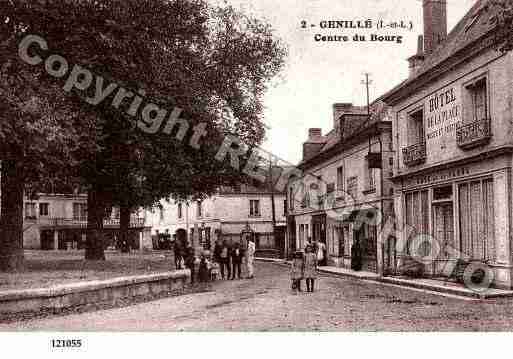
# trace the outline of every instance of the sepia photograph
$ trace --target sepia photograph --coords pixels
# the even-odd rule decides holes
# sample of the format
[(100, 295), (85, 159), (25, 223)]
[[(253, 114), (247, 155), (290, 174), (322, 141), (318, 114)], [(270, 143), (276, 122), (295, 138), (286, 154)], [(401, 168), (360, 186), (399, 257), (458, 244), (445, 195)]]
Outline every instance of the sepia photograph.
[[(117, 342), (135, 342), (127, 333), (152, 333), (160, 341), (182, 332), (194, 334), (188, 345), (210, 340), (206, 334), (266, 334), (270, 337), (290, 332), (292, 348), (319, 331), (355, 343), (370, 334), (417, 333), (420, 340), (429, 333), (512, 332), (513, 320), (513, 0), (0, 0), (0, 343), (36, 333), (43, 335), (44, 350), (72, 353), (83, 348), (93, 333), (127, 334)], [(299, 351), (298, 356), (327, 355)]]

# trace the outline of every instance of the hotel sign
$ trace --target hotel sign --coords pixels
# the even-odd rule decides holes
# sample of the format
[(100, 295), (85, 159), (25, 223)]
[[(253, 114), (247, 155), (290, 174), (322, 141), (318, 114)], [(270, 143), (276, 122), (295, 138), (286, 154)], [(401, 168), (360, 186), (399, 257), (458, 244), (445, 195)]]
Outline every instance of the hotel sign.
[(461, 124), (461, 101), (457, 96), (455, 88), (451, 87), (442, 90), (429, 97), (426, 103), (427, 108), (426, 115), (426, 125), (427, 131), (426, 135), (427, 141), (433, 140), (445, 136), (450, 136), (454, 138), (455, 129)]

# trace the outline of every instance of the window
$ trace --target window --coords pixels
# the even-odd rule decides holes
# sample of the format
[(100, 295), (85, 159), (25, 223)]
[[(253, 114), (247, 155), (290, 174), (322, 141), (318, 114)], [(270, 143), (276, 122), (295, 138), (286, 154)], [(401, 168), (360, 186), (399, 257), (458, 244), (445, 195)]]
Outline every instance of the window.
[(204, 241), (203, 243), (204, 249), (210, 250), (211, 248), (211, 229), (210, 227), (206, 227), (204, 230)]
[(364, 171), (366, 179), (366, 186), (365, 191), (373, 191), (376, 189), (375, 178), (375, 168), (369, 168), (368, 160), (366, 161), (365, 162), (365, 166)]
[(164, 221), (165, 211), (163, 207), (161, 207), (160, 210), (160, 221)]
[(467, 183), (462, 183), (458, 185), (459, 199), (460, 243), (461, 252), (475, 260), (495, 260), (495, 250), (493, 188), (493, 179), (486, 179), (484, 180), (477, 180)]
[(487, 91), (486, 78), (482, 78), (466, 86), (467, 92), (467, 106), (465, 107), (466, 111), (466, 118), (468, 122), (472, 122), (484, 120), (488, 118)]
[(203, 215), (202, 203), (201, 201), (197, 201), (197, 218), (201, 218)]
[(352, 176), (354, 177), (349, 177), (347, 180), (347, 193), (354, 198), (358, 197), (357, 196), (358, 186), (358, 177), (356, 176)]
[(260, 201), (258, 200), (250, 200), (250, 217), (259, 217), (260, 215)]
[(303, 190), (303, 195), (301, 205), (302, 208), (306, 208), (310, 206), (310, 195), (308, 190), (304, 185)]
[[(406, 224), (414, 228), (407, 244), (407, 251), (410, 255), (410, 248), (415, 248), (410, 241), (418, 235), (430, 235), (429, 224), (429, 198), (427, 189), (422, 191), (419, 191), (407, 193), (405, 197), (406, 220)], [(425, 255), (430, 254), (427, 251), (430, 248), (426, 248), (426, 251), (419, 250), (420, 254)], [(420, 246), (428, 245), (425, 240)], [(421, 241), (420, 237), (418, 237)]]
[(344, 173), (343, 168), (342, 166), (337, 168), (337, 190), (341, 195), (344, 190)]
[(36, 219), (36, 204), (34, 203), (27, 202), (25, 205), (25, 218), (28, 219)]
[(44, 217), (45, 216), (49, 216), (49, 203), (40, 203), (39, 206), (39, 215)]
[(287, 216), (287, 209), (288, 207), (287, 200), (284, 200), (283, 209), (284, 207), (283, 216)]
[(178, 217), (179, 219), (183, 218), (183, 212), (182, 203), (178, 203), (178, 209), (177, 207), (178, 213)]
[(85, 203), (73, 203), (73, 220), (78, 221), (86, 221), (87, 219), (87, 204)]
[(120, 211), (119, 207), (114, 207), (112, 210), (112, 217), (115, 219), (120, 219)]
[(409, 115), (408, 128), (408, 145), (414, 145), (425, 141), (424, 130), (424, 117), (423, 110), (421, 109)]
[(305, 242), (305, 228), (304, 224), (301, 224), (299, 227), (299, 249), (303, 249), (303, 245)]

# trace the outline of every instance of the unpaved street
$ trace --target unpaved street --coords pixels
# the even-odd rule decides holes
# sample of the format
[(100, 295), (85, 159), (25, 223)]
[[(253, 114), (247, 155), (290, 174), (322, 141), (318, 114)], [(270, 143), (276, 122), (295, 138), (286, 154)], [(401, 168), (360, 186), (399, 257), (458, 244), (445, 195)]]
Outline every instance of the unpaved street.
[(229, 330), (244, 331), (336, 330), (345, 331), (441, 331), (513, 330), (513, 299), (482, 302), (451, 298), (395, 287), (349, 279), (321, 276), (317, 292), (296, 295), (291, 292), (287, 268), (276, 264), (258, 263), (256, 269), (256, 278), (252, 280), (218, 281), (202, 293), (169, 298), (122, 308), (6, 324), (0, 324), (0, 330), (107, 331), (221, 331)]

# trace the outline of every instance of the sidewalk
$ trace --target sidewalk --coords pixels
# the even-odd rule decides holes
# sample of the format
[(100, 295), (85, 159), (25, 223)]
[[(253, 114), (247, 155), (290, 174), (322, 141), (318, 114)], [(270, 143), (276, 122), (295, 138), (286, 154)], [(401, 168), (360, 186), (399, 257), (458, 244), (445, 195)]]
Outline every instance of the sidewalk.
[[(489, 299), (513, 297), (513, 290), (506, 290), (491, 288), (483, 292), (478, 292), (467, 288), (461, 284), (449, 281), (421, 278), (417, 279), (413, 278), (399, 277), (385, 277), (373, 272), (359, 271), (354, 271), (349, 269), (332, 266), (323, 266), (318, 268), (319, 273), (329, 274), (337, 276), (351, 278), (395, 285), (407, 288), (418, 289), (438, 293), (448, 294), (464, 298), (483, 299)], [(290, 262), (280, 259), (256, 258), (256, 260), (286, 265), (288, 265)]]

